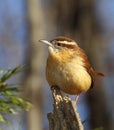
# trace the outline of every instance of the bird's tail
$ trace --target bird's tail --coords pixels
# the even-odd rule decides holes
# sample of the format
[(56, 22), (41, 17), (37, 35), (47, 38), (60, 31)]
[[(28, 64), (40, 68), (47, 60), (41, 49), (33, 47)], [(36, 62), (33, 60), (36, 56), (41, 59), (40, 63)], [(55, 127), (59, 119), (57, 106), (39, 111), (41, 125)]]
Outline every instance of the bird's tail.
[(97, 76), (105, 76), (103, 73), (94, 71), (94, 75)]
[(92, 67), (90, 70), (91, 70), (93, 76), (105, 76), (103, 73), (95, 71)]

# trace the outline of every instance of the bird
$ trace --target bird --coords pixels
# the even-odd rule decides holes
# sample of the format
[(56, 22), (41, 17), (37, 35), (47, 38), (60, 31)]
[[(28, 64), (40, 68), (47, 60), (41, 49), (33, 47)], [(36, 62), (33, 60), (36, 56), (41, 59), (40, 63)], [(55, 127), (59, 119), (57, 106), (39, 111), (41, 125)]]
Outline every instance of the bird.
[(50, 41), (46, 40), (38, 40), (41, 42), (48, 45), (48, 50), (49, 52), (47, 60), (46, 71), (46, 78), (50, 86), (54, 86), (55, 85), (59, 87), (61, 91), (71, 95), (77, 95), (75, 100), (77, 101), (79, 97), (80, 94), (85, 92), (87, 91), (94, 86), (94, 78), (97, 76), (104, 76), (104, 74), (100, 72), (95, 71), (92, 67), (89, 61), (85, 51), (81, 48), (79, 46), (76, 41), (71, 39), (64, 36), (59, 36)]

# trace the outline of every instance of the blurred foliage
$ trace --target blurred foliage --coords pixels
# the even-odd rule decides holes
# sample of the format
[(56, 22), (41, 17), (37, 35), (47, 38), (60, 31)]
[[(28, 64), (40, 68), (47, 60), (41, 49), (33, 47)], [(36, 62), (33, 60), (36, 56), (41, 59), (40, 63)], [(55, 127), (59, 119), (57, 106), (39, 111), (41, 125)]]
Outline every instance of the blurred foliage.
[(12, 69), (8, 69), (7, 71), (5, 70), (0, 70), (0, 122), (4, 123), (8, 122), (8, 119), (6, 118), (6, 114), (10, 114), (14, 115), (19, 113), (19, 111), (24, 110), (28, 111), (30, 109), (31, 105), (32, 104), (28, 101), (23, 97), (22, 98), (21, 92), (22, 94), (23, 90), (21, 86), (17, 84), (9, 84), (8, 85), (7, 80), (10, 78), (22, 71), (25, 67), (26, 66), (18, 66)]

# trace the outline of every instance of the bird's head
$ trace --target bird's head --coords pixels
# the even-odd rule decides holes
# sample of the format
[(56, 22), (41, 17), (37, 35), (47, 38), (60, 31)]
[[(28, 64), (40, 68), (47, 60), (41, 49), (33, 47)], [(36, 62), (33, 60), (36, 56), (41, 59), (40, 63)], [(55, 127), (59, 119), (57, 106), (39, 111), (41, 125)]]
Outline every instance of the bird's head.
[(52, 51), (56, 51), (56, 52), (67, 49), (73, 49), (77, 47), (78, 47), (77, 43), (73, 40), (69, 38), (61, 36), (58, 37), (54, 39), (49, 41), (45, 40), (39, 40), (39, 41), (48, 45), (49, 45), (49, 52)]

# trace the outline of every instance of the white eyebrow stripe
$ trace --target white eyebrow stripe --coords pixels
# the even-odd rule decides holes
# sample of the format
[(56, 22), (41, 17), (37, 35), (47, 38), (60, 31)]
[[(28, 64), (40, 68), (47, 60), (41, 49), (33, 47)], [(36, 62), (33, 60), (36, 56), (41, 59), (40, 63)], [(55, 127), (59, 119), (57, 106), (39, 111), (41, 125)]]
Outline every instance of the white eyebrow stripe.
[(61, 44), (65, 44), (69, 45), (67, 44), (72, 45), (76, 45), (76, 42), (72, 42), (62, 41), (57, 41)]

